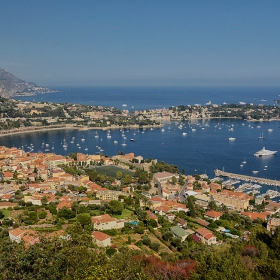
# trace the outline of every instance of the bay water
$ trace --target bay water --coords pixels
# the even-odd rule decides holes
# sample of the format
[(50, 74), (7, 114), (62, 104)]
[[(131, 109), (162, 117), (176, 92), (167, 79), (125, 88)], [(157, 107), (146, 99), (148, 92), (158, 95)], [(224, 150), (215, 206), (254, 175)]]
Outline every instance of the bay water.
[[(80, 152), (92, 154), (101, 152), (109, 156), (114, 155), (121, 151), (125, 153), (133, 152), (136, 156), (140, 155), (146, 158), (155, 158), (159, 161), (164, 161), (178, 166), (180, 171), (185, 170), (186, 174), (205, 173), (211, 178), (215, 177), (213, 171), (217, 168), (229, 172), (272, 179), (280, 180), (280, 134), (279, 121), (261, 122), (247, 122), (242, 120), (228, 119), (205, 120), (187, 121), (183, 123), (173, 122), (165, 123), (163, 128), (143, 129), (111, 129), (110, 132), (103, 130), (89, 130), (85, 131), (71, 130), (65, 130), (31, 133), (1, 137), (0, 145), (22, 148), (26, 151), (32, 149), (36, 152), (40, 151), (45, 152), (49, 150), (58, 154), (67, 155), (72, 152)], [(280, 99), (280, 87), (177, 87), (55, 87), (51, 88), (60, 92), (16, 98), (27, 101), (33, 100), (42, 102), (75, 103), (106, 106), (132, 110), (138, 110), (156, 108), (168, 108), (169, 106), (203, 104), (210, 101), (214, 104), (228, 103), (229, 104), (243, 102), (248, 103), (273, 105), (275, 100)], [(255, 158), (254, 153), (264, 148), (271, 150), (279, 151), (274, 156)], [(266, 139), (258, 139), (262, 133)], [(236, 138), (234, 141), (229, 141), (230, 136)], [(253, 175), (252, 171), (258, 171), (258, 175)]]

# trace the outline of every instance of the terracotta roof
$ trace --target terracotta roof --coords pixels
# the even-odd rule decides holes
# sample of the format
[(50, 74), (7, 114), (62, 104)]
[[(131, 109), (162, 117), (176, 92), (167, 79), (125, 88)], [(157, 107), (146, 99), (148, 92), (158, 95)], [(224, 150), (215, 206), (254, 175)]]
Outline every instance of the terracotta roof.
[(106, 214), (98, 216), (93, 216), (92, 219), (92, 223), (97, 224), (105, 223), (109, 222), (116, 221), (116, 219), (111, 217), (109, 214)]
[(217, 218), (223, 215), (224, 214), (213, 210), (206, 212), (205, 216), (207, 216), (213, 218)]
[(18, 228), (12, 230), (10, 230), (9, 233), (16, 237), (17, 237), (25, 233), (22, 229)]
[(242, 212), (241, 214), (242, 216), (246, 216), (248, 217), (252, 220), (254, 220), (258, 218), (264, 220), (265, 220), (267, 215), (263, 213), (249, 212)]
[(92, 233), (93, 237), (98, 240), (101, 241), (103, 241), (109, 238), (110, 238), (110, 236), (104, 233), (99, 231), (96, 231)]
[(212, 232), (205, 228), (199, 228), (196, 230), (196, 234), (197, 233), (203, 237), (203, 238), (208, 240), (209, 239), (213, 237), (215, 237), (215, 236)]

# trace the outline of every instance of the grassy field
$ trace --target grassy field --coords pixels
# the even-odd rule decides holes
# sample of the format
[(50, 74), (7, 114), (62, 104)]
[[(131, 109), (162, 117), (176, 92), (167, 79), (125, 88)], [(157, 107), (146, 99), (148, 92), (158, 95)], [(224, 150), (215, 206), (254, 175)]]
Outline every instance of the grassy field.
[(2, 209), (4, 210), (1, 210), (4, 215), (5, 215), (4, 218), (10, 217), (10, 211), (8, 210)]
[(107, 166), (95, 167), (95, 169), (98, 173), (103, 174), (107, 176), (110, 176), (114, 177), (116, 176), (116, 172), (121, 171), (123, 175), (125, 174), (129, 174), (133, 176), (134, 174), (134, 172), (124, 169), (123, 169), (119, 167), (114, 165), (109, 165), (111, 166)]
[(133, 212), (131, 210), (125, 209), (124, 209), (122, 213), (122, 215), (114, 215), (115, 218), (119, 219), (123, 219), (127, 218), (132, 217)]
[[(110, 215), (118, 219), (123, 219), (127, 218), (132, 217), (132, 215), (133, 211), (126, 209), (124, 209), (122, 213), (122, 215)], [(100, 210), (93, 210), (90, 212), (92, 212), (96, 215), (98, 215), (96, 216), (100, 215)]]

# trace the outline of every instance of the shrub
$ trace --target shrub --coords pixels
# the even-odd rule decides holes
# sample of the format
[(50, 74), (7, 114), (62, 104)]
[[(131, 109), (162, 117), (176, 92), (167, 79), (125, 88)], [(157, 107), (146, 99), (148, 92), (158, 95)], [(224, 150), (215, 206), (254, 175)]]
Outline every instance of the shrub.
[(150, 244), (150, 248), (156, 252), (158, 252), (159, 248), (160, 248), (160, 244), (157, 242), (153, 242)]
[(151, 244), (151, 240), (148, 236), (144, 236), (142, 240), (143, 244), (147, 246), (150, 246)]
[(39, 219), (43, 219), (46, 218), (47, 214), (47, 212), (46, 211), (42, 211), (38, 213), (38, 215)]

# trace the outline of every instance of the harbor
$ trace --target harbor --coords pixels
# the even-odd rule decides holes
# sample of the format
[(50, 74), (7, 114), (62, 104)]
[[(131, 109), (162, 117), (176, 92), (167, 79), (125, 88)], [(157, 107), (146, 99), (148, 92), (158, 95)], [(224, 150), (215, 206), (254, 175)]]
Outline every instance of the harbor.
[(275, 186), (279, 187), (280, 185), (280, 181), (269, 179), (257, 177), (250, 176), (238, 174), (226, 172), (225, 172), (221, 170), (217, 169), (213, 172), (215, 172), (215, 176), (221, 176), (244, 181), (251, 182), (273, 186)]

